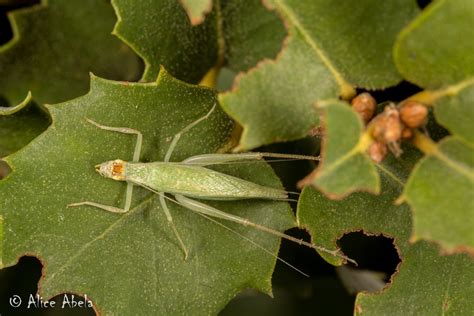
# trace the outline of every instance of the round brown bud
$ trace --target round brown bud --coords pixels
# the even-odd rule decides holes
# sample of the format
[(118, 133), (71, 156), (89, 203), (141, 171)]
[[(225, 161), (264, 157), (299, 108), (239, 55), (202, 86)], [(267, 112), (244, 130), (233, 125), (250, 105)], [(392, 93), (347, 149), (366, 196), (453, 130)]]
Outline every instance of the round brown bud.
[(386, 121), (384, 135), (384, 141), (387, 143), (397, 142), (401, 137), (402, 129), (402, 125), (400, 121), (400, 115), (398, 111), (395, 107), (391, 106), (387, 106), (384, 110), (384, 114), (386, 117)]
[(352, 99), (351, 104), (353, 108), (361, 117), (365, 123), (369, 122), (370, 120), (373, 116), (376, 110), (376, 101), (369, 93), (365, 92), (358, 95), (354, 98)]
[(426, 106), (416, 101), (408, 100), (401, 105), (400, 112), (400, 116), (402, 121), (407, 127), (414, 128), (418, 128), (426, 124), (428, 115), (428, 110)]
[(384, 143), (380, 142), (373, 142), (368, 149), (368, 154), (371, 159), (375, 162), (378, 163), (382, 162), (387, 154), (387, 147)]

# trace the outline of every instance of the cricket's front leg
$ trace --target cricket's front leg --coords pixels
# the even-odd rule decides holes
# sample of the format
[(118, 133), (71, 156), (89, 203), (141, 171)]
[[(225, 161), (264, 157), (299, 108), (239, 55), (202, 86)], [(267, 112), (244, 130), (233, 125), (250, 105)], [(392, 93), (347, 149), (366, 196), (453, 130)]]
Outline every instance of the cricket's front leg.
[(96, 207), (109, 212), (118, 213), (126, 213), (128, 210), (108, 205), (101, 204), (89, 201), (85, 201), (83, 202), (68, 204), (67, 207), (73, 207), (82, 206), (84, 205)]

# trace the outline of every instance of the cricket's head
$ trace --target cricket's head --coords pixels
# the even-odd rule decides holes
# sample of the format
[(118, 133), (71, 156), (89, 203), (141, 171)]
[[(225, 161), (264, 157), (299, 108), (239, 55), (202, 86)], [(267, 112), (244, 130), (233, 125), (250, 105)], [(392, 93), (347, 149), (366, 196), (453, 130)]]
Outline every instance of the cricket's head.
[(117, 160), (108, 161), (101, 164), (95, 166), (96, 171), (101, 175), (107, 178), (111, 178), (115, 180), (124, 180), (124, 173), (123, 175), (124, 167), (124, 161), (122, 160), (117, 159)]

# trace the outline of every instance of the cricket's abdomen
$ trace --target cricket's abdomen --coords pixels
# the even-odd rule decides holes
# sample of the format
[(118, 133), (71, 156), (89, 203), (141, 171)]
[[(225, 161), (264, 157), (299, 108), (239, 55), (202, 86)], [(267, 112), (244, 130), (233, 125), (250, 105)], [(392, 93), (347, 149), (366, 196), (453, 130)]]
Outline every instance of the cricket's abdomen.
[(125, 179), (139, 185), (150, 188), (157, 191), (175, 194), (180, 194), (201, 199), (218, 200), (243, 199), (253, 198), (270, 199), (288, 199), (287, 191), (263, 186), (252, 182), (199, 166), (193, 166), (176, 163), (169, 163), (155, 162), (153, 163), (127, 163), (124, 171)]

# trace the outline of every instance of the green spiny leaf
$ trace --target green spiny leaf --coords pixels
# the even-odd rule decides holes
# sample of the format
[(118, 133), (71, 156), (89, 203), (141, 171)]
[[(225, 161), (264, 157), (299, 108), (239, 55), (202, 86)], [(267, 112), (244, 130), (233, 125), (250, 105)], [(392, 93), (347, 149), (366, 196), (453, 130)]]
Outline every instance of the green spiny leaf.
[(72, 0), (68, 1), (54, 0), (43, 1), (40, 5), (14, 11), (10, 13), (9, 18), (13, 30), (14, 36), (11, 41), (0, 47), (0, 75), (2, 79), (0, 86), (0, 94), (6, 97), (10, 103), (14, 104), (22, 100), (29, 89), (33, 93), (35, 100), (40, 103), (60, 102), (87, 92), (90, 72), (113, 79), (135, 79), (138, 67), (138, 61), (135, 55), (119, 41), (110, 35), (115, 19), (111, 6), (106, 1), (84, 0)]
[(216, 2), (204, 22), (197, 25), (192, 25), (185, 11), (176, 0), (150, 0), (142, 1), (138, 7), (134, 1), (128, 0), (113, 0), (113, 4), (119, 17), (119, 21), (116, 26), (114, 32), (131, 47), (144, 59), (146, 67), (143, 80), (152, 81), (156, 78), (161, 64), (176, 77), (187, 82), (198, 83), (215, 64), (219, 67), (225, 65), (236, 71), (246, 70), (264, 58), (273, 58), (280, 49), (285, 33), (282, 23), (275, 14), (271, 13), (263, 7), (260, 0), (237, 0)]
[(439, 248), (426, 242), (420, 241), (409, 247), (402, 256), (402, 262), (390, 285), (385, 290), (378, 294), (371, 294), (361, 293), (357, 295), (355, 310), (356, 315), (453, 315), (469, 315), (474, 309), (474, 304), (472, 298), (474, 294), (474, 288), (471, 283), (474, 278), (474, 267), (471, 256), (464, 254), (460, 254), (445, 256), (439, 254)]
[[(170, 203), (173, 218), (190, 252), (190, 257), (186, 261), (154, 194), (144, 189), (136, 188), (131, 211), (125, 214), (114, 214), (90, 207), (66, 208), (67, 204), (88, 200), (118, 206), (122, 206), (125, 184), (100, 177), (94, 170), (94, 164), (117, 158), (131, 159), (134, 141), (132, 136), (100, 130), (85, 121), (86, 117), (111, 126), (125, 126), (140, 130), (145, 134), (142, 161), (161, 161), (168, 147), (170, 138), (191, 122), (207, 113), (216, 101), (212, 90), (182, 84), (162, 71), (156, 83), (143, 84), (107, 81), (93, 76), (90, 92), (83, 97), (48, 107), (53, 117), (51, 127), (31, 143), (6, 159), (14, 171), (0, 183), (0, 214), (4, 220), (3, 263), (6, 267), (15, 264), (19, 256), (27, 253), (39, 257), (44, 263), (43, 278), (40, 282), (41, 296), (46, 299), (63, 292), (83, 293), (93, 300), (97, 311), (106, 314), (215, 314), (242, 289), (252, 287), (266, 293), (271, 293), (271, 276), (276, 258), (265, 255), (257, 248), (226, 230), (187, 210)], [(211, 117), (184, 135), (172, 157), (174, 162), (196, 154), (211, 153), (226, 145), (233, 125), (221, 111), (215, 111)], [(294, 224), (288, 203), (261, 201), (211, 202), (213, 206), (279, 230), (287, 229)], [(257, 164), (238, 166), (232, 165), (225, 168), (226, 172), (267, 186), (280, 186), (279, 181), (268, 166)], [(249, 228), (228, 224), (235, 230), (276, 254), (279, 239)]]
[(215, 15), (208, 16), (202, 25), (192, 26), (184, 9), (176, 0), (149, 0), (141, 1), (139, 7), (134, 0), (113, 0), (112, 4), (118, 17), (118, 21), (114, 29), (115, 34), (126, 43), (139, 55), (144, 59), (146, 69), (141, 80), (150, 81), (155, 81), (162, 64), (173, 76), (185, 81), (195, 83), (199, 81), (202, 77), (215, 63), (217, 59), (217, 43), (216, 19)]

